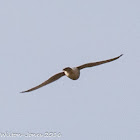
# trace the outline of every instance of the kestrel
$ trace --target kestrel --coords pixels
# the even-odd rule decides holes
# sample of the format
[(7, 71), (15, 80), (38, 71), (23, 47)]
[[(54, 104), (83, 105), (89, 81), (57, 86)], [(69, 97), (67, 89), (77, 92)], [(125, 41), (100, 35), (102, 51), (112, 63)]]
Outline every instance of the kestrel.
[(37, 86), (25, 91), (23, 91), (20, 93), (29, 92), (35, 90), (44, 86), (59, 79), (60, 78), (65, 75), (69, 78), (73, 80), (77, 80), (79, 78), (80, 74), (80, 70), (84, 68), (91, 67), (99, 65), (113, 61), (121, 57), (123, 54), (120, 55), (120, 56), (110, 59), (102, 61), (89, 63), (84, 64), (77, 67), (72, 67), (74, 68), (67, 67), (63, 69), (63, 72), (58, 73), (51, 77), (49, 79)]

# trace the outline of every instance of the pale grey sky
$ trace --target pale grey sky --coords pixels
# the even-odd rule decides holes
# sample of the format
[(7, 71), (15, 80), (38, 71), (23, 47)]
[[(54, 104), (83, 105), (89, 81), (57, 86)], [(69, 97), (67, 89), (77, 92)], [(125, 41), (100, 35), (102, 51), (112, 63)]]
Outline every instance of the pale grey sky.
[[(10, 134), (14, 133), (27, 134), (31, 133), (60, 132), (62, 136), (48, 139), (65, 140), (83, 140), (87, 139), (102, 140), (140, 140), (140, 134), (140, 80), (139, 75), (140, 69), (139, 65), (140, 61), (140, 0), (119, 0), (115, 1), (107, 0), (78, 0), (26, 0), (22, 1), (16, 0), (4, 0), (0, 2), (0, 61), (1, 68), (0, 79), (1, 83), (0, 94), (0, 133), (6, 133)], [(64, 77), (57, 81), (33, 92), (24, 94), (18, 93), (22, 91), (37, 85), (46, 80), (51, 76), (68, 66), (73, 67), (84, 63), (104, 60), (118, 56), (123, 53), (124, 56), (113, 62), (100, 66), (82, 70), (79, 80), (74, 81)], [(30, 137), (29, 140), (40, 139), (47, 139), (42, 137)], [(28, 139), (23, 136), (20, 140)], [(18, 140), (18, 137), (14, 137), (13, 140)], [(4, 138), (9, 140), (9, 137)]]

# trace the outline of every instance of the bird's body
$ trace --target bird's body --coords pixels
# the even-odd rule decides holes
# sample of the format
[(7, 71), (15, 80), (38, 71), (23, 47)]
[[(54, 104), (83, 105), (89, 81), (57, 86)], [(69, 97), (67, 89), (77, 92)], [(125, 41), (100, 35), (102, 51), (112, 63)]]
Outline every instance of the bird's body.
[(77, 80), (79, 78), (80, 74), (80, 70), (76, 67), (70, 68), (68, 67), (64, 69), (63, 70), (66, 76), (73, 80)]
[(67, 67), (63, 69), (63, 72), (58, 73), (51, 77), (47, 80), (39, 85), (28, 90), (22, 92), (20, 93), (29, 92), (35, 90), (44, 86), (59, 79), (60, 78), (65, 75), (69, 78), (73, 80), (77, 80), (79, 78), (80, 74), (80, 70), (84, 68), (91, 67), (99, 65), (113, 61), (117, 59), (123, 55), (120, 55), (120, 56), (110, 59), (102, 61), (89, 63), (84, 64), (77, 67), (72, 67), (74, 68)]

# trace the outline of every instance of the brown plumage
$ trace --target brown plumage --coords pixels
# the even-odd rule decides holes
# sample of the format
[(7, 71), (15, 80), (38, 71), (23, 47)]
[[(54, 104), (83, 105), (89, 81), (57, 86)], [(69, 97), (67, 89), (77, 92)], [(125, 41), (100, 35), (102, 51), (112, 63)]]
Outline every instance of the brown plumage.
[(63, 72), (58, 73), (51, 77), (49, 79), (37, 86), (25, 91), (23, 91), (20, 93), (29, 92), (35, 90), (44, 86), (59, 79), (60, 78), (65, 75), (71, 79), (73, 80), (77, 80), (78, 79), (80, 75), (80, 71), (81, 69), (95, 66), (107, 63), (115, 60), (121, 57), (123, 55), (121, 54), (120, 56), (110, 59), (102, 61), (89, 63), (84, 64), (77, 67), (72, 68), (68, 67), (63, 69)]

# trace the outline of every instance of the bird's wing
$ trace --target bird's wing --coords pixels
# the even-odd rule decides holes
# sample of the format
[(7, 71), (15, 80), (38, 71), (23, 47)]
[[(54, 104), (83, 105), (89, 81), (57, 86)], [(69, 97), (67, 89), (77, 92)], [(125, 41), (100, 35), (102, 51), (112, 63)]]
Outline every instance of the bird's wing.
[(91, 67), (99, 65), (113, 61), (121, 57), (123, 54), (120, 55), (120, 56), (110, 59), (102, 61), (89, 63), (85, 64), (84, 63), (83, 65), (76, 67), (80, 70), (87, 67)]
[(56, 74), (53, 76), (49, 78), (49, 79), (37, 86), (25, 91), (23, 91), (20, 93), (29, 92), (35, 90), (44, 86), (59, 79), (60, 78), (65, 75), (64, 72), (59, 72), (61, 73)]

